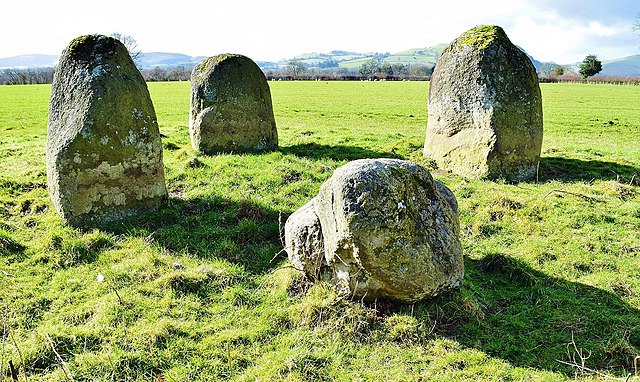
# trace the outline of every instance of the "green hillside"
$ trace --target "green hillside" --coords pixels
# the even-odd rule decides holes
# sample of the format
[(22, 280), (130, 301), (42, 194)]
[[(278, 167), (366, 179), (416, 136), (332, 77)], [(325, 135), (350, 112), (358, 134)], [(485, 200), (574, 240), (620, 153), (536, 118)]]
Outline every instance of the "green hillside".
[(606, 61), (603, 62), (603, 71), (598, 75), (603, 76), (614, 76), (633, 77), (640, 76), (640, 54), (623, 58)]
[(400, 63), (433, 64), (436, 62), (440, 55), (447, 45), (445, 44), (440, 44), (433, 47), (427, 48), (418, 48), (396, 53), (386, 58), (384, 61), (391, 63)]
[(308, 68), (328, 67), (357, 68), (364, 63), (372, 59), (377, 59), (390, 64), (425, 65), (434, 65), (440, 54), (446, 46), (446, 44), (440, 44), (433, 47), (412, 49), (392, 54), (390, 53), (380, 53), (376, 52), (362, 53), (343, 51), (333, 51), (326, 53), (310, 53), (297, 56), (290, 60), (284, 60), (278, 64), (286, 66), (289, 61), (293, 60), (301, 62)]
[[(285, 68), (291, 60), (300, 61), (307, 69), (320, 68), (340, 68), (357, 69), (372, 58), (388, 64), (425, 65), (430, 66), (435, 64), (440, 55), (447, 45), (440, 44), (432, 47), (411, 49), (391, 54), (375, 52), (362, 53), (336, 50), (326, 53), (309, 53), (268, 65), (261, 63), (262, 69)], [(640, 54), (607, 61), (603, 61), (603, 71), (597, 76), (618, 77), (635, 77), (640, 76)], [(541, 62), (528, 54), (527, 55), (539, 72), (552, 71), (557, 64), (550, 62)], [(577, 73), (579, 63), (563, 65), (568, 71)]]

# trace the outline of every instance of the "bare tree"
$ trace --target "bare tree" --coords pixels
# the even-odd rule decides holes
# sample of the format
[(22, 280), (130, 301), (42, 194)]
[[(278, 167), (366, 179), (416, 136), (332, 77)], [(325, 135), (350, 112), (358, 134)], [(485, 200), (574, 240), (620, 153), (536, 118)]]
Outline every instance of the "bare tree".
[(0, 75), (2, 79), (2, 84), (9, 85), (13, 85), (20, 84), (20, 81), (19, 70), (10, 68), (6, 69), (4, 69), (0, 74)]
[(292, 77), (296, 78), (298, 77), (306, 71), (306, 67), (305, 67), (304, 63), (301, 62), (297, 60), (292, 60), (287, 63), (287, 71)]
[(370, 77), (380, 70), (382, 62), (381, 60), (374, 58), (368, 60), (361, 65), (358, 70), (360, 75), (363, 77)]
[(11, 68), (0, 70), (0, 85), (11, 85), (34, 84), (40, 84), (51, 83), (53, 79), (54, 68), (48, 67), (42, 68), (33, 68), (21, 69)]
[(129, 35), (118, 32), (114, 32), (110, 36), (118, 40), (123, 43), (123, 44), (127, 49), (136, 66), (140, 66), (140, 61), (142, 53), (138, 47), (136, 39)]

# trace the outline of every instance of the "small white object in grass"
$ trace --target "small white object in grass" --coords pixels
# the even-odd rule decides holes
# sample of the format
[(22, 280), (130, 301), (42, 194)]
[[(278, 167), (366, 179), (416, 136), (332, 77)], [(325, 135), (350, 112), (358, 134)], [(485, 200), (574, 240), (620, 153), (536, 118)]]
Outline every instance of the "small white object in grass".
[(98, 283), (99, 282), (103, 282), (104, 280), (104, 278), (103, 273), (102, 275), (99, 271), (97, 278)]

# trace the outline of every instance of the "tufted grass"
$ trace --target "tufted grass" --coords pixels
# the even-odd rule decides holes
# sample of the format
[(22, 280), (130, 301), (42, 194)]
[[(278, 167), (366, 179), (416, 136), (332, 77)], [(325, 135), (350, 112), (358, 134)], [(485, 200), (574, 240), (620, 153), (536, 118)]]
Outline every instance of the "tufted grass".
[[(2, 359), (3, 379), (10, 380), (8, 360), (16, 366), (20, 380), (38, 381), (395, 380), (605, 380), (605, 376), (623, 378), (634, 373), (634, 359), (640, 355), (640, 112), (640, 88), (581, 84), (543, 84), (545, 138), (538, 182), (514, 184), (474, 181), (434, 171), (434, 175), (455, 192), (460, 208), (467, 280), (461, 290), (428, 302), (404, 306), (383, 300), (371, 305), (341, 300), (326, 284), (310, 285), (288, 266), (279, 235), (281, 221), (312, 197), (336, 167), (356, 158), (395, 157), (420, 161), (425, 128), (428, 82), (270, 82), (280, 139), (280, 150), (266, 154), (198, 156), (190, 149), (188, 133), (189, 83), (150, 83), (163, 139), (169, 201), (160, 212), (99, 230), (79, 231), (62, 225), (47, 196), (44, 156), (49, 86), (0, 86), (0, 320), (4, 329)], [(580, 362), (580, 351), (590, 372), (564, 364)]]

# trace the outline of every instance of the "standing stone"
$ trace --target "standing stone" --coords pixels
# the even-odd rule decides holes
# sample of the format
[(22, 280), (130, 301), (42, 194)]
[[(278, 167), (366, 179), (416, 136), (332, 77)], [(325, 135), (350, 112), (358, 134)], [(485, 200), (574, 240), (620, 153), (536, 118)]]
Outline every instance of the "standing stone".
[(244, 56), (235, 54), (222, 54), (205, 60), (194, 68), (191, 77), (190, 133), (193, 148), (197, 151), (208, 155), (226, 152), (245, 152), (269, 150), (276, 148), (278, 144), (278, 139), (270, 91), (266, 78), (259, 67), (250, 59)]
[(495, 26), (479, 26), (464, 33), (447, 47), (438, 60), (430, 83), (428, 124), (424, 152), (426, 156), (434, 160), (439, 168), (472, 178), (504, 178), (511, 181), (527, 180), (535, 177), (540, 156), (543, 134), (542, 100), (536, 71), (528, 56), (511, 42), (501, 27)]
[(332, 177), (323, 184), (317, 196), (290, 217), (285, 226), (285, 243), (290, 260), (309, 275), (330, 280), (343, 295), (360, 299), (388, 298), (410, 302), (426, 299), (460, 285), (464, 274), (463, 256), (459, 239), (459, 223), (455, 198), (445, 186), (433, 180), (428, 171), (414, 163), (395, 159), (364, 159), (351, 162), (335, 171)]
[(47, 148), (47, 169), (48, 187), (54, 206), (63, 219), (73, 226), (88, 226), (104, 224), (143, 212), (157, 209), (167, 194), (165, 186), (161, 141), (155, 111), (145, 82), (123, 44), (114, 38), (98, 35), (90, 35), (75, 38), (63, 52), (54, 76), (49, 113)]

